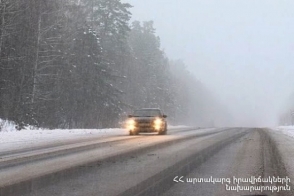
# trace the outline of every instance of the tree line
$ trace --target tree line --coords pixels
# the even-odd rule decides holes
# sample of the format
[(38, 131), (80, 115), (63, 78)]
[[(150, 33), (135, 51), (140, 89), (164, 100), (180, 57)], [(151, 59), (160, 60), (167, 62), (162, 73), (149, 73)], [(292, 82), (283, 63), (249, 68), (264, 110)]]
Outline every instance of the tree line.
[(27, 124), (50, 128), (95, 128), (116, 127), (120, 121), (126, 117), (126, 113), (136, 108), (147, 107), (160, 107), (169, 115), (169, 119), (176, 123), (192, 122), (194, 117), (211, 123), (211, 118), (207, 119), (205, 115), (212, 116), (214, 112), (211, 108), (215, 101), (211, 100), (211, 95), (205, 90), (204, 86), (187, 71), (183, 62), (170, 60), (161, 48), (160, 39), (157, 35), (152, 21), (141, 22), (137, 21), (130, 23), (131, 15), (130, 9), (132, 6), (119, 0), (0, 0), (0, 118), (15, 121), (20, 128)]

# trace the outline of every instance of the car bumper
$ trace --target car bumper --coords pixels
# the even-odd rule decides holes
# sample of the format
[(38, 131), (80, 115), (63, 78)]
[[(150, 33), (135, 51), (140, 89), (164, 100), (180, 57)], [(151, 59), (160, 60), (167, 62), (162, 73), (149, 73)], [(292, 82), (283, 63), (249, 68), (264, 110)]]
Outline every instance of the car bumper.
[(164, 128), (162, 127), (158, 129), (157, 129), (153, 127), (136, 127), (132, 130), (129, 131), (131, 131), (141, 133), (147, 133), (158, 132), (163, 131)]

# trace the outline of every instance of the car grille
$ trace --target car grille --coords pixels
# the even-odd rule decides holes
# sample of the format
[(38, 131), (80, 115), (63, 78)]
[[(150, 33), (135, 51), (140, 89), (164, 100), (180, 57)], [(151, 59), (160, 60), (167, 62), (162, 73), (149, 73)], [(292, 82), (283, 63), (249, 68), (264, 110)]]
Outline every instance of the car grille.
[(137, 122), (137, 125), (140, 127), (151, 127), (152, 125), (153, 124), (149, 121), (141, 121)]

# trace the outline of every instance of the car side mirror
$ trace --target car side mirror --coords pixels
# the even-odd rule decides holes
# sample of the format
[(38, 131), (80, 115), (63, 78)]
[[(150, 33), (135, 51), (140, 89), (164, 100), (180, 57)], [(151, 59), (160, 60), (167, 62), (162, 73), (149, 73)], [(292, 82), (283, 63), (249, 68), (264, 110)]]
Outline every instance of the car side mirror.
[(163, 115), (163, 118), (167, 118), (167, 115)]
[(128, 118), (132, 118), (134, 116), (132, 115), (128, 115)]

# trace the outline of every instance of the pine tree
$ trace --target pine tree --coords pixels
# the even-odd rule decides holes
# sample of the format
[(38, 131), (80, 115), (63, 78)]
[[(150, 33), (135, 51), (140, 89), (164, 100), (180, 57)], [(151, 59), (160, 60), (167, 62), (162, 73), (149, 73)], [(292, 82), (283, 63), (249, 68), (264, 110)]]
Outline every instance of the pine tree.
[(139, 21), (135, 21), (132, 25), (132, 29), (129, 40), (133, 57), (132, 67), (132, 71), (130, 72), (128, 77), (130, 81), (130, 89), (129, 87), (130, 94), (136, 94), (135, 97), (130, 96), (131, 104), (135, 107), (160, 107), (164, 109), (171, 107), (173, 101), (171, 97), (172, 93), (169, 87), (169, 83), (170, 79), (169, 77), (170, 73), (168, 62), (168, 60), (165, 56), (164, 52), (160, 48), (160, 39), (155, 35), (155, 31), (152, 21), (144, 22), (142, 26)]

